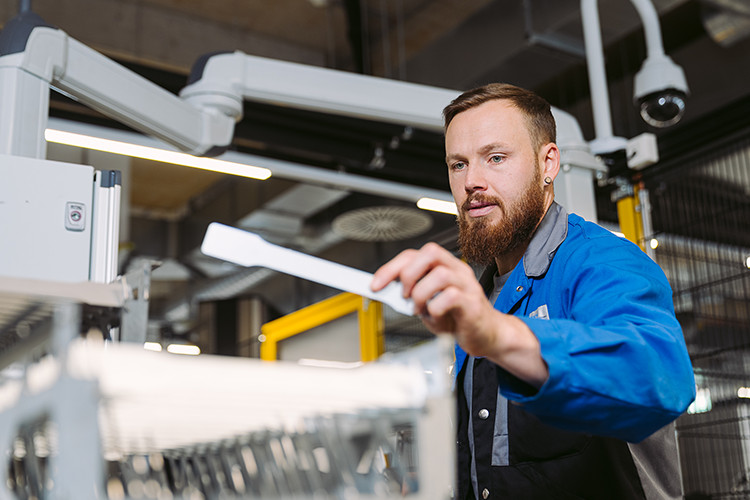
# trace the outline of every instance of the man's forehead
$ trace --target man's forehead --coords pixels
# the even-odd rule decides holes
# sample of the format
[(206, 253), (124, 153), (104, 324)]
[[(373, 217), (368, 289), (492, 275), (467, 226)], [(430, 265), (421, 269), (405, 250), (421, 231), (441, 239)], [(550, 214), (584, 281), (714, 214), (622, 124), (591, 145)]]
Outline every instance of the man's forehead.
[(528, 123), (525, 114), (508, 100), (494, 100), (486, 102), (457, 114), (448, 126), (445, 132), (446, 137), (457, 130), (461, 132), (471, 129), (481, 130), (484, 127), (497, 127), (502, 130), (509, 129), (513, 130), (521, 128), (528, 133)]
[(457, 114), (449, 125), (445, 132), (445, 138), (446, 148), (457, 143), (467, 147), (470, 142), (474, 150), (490, 144), (509, 147), (520, 145), (527, 142), (531, 144), (531, 135), (525, 115), (517, 108), (504, 100), (494, 100), (480, 105)]

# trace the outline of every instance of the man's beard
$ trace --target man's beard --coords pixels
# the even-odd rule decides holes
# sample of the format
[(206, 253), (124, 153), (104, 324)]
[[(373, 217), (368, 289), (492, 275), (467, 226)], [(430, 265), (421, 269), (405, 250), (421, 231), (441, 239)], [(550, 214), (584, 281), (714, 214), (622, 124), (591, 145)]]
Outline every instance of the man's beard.
[[(493, 263), (495, 258), (516, 250), (521, 245), (528, 242), (537, 226), (545, 213), (543, 189), (540, 184), (541, 174), (539, 169), (519, 201), (511, 205), (507, 205), (497, 198), (480, 195), (469, 196), (462, 206), (457, 219), (459, 228), (458, 243), (463, 256), (468, 262), (485, 266)], [(467, 215), (471, 201), (478, 201), (496, 204), (502, 212), (501, 220), (493, 224), (485, 217), (474, 219)]]

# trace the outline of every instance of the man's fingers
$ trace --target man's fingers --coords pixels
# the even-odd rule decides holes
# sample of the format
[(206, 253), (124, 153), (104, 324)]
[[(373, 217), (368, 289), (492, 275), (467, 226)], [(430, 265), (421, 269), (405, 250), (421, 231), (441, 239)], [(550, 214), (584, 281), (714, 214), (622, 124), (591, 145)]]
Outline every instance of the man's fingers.
[(399, 280), (403, 287), (404, 297), (411, 297), (413, 288), (424, 278), (432, 273), (435, 269), (439, 269), (444, 266), (448, 268), (455, 268), (460, 261), (449, 252), (435, 243), (428, 243), (418, 250), (405, 250), (391, 260), (376, 271), (370, 286), (373, 291), (377, 291), (383, 288), (392, 281)]
[(414, 250), (405, 250), (378, 269), (374, 274), (370, 286), (373, 291), (379, 291), (391, 282), (399, 279), (401, 273), (404, 268), (409, 266), (410, 261), (413, 259), (413, 254), (417, 252)]
[(412, 289), (410, 296), (419, 310), (423, 309), (426, 304), (447, 287), (451, 285), (453, 276), (447, 268), (443, 266), (439, 266), (434, 268), (417, 282)]
[(427, 277), (431, 276), (433, 273), (456, 268), (456, 264), (462, 263), (449, 252), (435, 243), (428, 243), (415, 253), (408, 266), (403, 269), (399, 276), (406, 293), (411, 297), (415, 286)]

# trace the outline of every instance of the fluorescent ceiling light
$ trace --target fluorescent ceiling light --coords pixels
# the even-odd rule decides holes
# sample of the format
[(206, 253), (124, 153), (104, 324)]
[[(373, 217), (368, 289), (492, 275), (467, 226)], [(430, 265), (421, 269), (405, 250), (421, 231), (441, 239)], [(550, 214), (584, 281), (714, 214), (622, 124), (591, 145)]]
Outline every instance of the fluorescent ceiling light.
[(262, 180), (269, 178), (272, 173), (270, 169), (212, 158), (198, 157), (184, 153), (146, 146), (137, 145), (129, 143), (47, 128), (45, 132), (45, 140), (51, 142), (134, 157), (152, 160), (195, 168)]
[(455, 202), (451, 201), (438, 200), (433, 198), (424, 197), (417, 200), (417, 207), (421, 209), (439, 212), (453, 215), (457, 215), (457, 208)]
[[(245, 172), (254, 167), (260, 167), (264, 172), (264, 178), (271, 174), (276, 177), (346, 191), (354, 191), (394, 199), (404, 200), (412, 203), (424, 197), (445, 201), (452, 204), (452, 198), (449, 192), (428, 188), (413, 186), (385, 180), (342, 172), (266, 157), (233, 151), (228, 151), (221, 156), (222, 160), (211, 160), (212, 162), (223, 161), (223, 165), (235, 165), (240, 172)], [(49, 127), (47, 131), (48, 137), (62, 143), (82, 147), (88, 147), (71, 141), (78, 136), (101, 138), (108, 144), (119, 143), (143, 146), (151, 149), (164, 150), (164, 144), (156, 139), (142, 134), (50, 117), (48, 121)], [(70, 141), (63, 142), (61, 132), (69, 132), (67, 137)], [(197, 160), (198, 158), (184, 154), (190, 159)], [(455, 214), (455, 209), (448, 213)]]
[(174, 354), (196, 355), (200, 354), (200, 349), (197, 345), (181, 344), (171, 344), (167, 346), (167, 352)]
[(144, 349), (158, 352), (162, 351), (162, 347), (160, 343), (154, 342), (145, 342), (143, 346), (145, 348)]

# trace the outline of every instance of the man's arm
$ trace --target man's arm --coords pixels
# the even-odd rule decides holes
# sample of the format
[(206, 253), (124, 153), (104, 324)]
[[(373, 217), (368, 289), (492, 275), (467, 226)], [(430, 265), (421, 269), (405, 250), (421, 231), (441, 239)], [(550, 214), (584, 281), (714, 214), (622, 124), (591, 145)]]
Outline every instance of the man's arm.
[(458, 344), (469, 354), (485, 357), (516, 377), (537, 388), (541, 387), (548, 378), (548, 368), (541, 355), (540, 344), (531, 329), (519, 318), (501, 313), (490, 304), (470, 267), (437, 244), (429, 243), (418, 250), (406, 250), (384, 265), (375, 273), (371, 286), (374, 291), (380, 290), (392, 281), (398, 280), (402, 283), (404, 296), (414, 301), (415, 309), (428, 329), (436, 334), (445, 333), (454, 335)]
[[(436, 245), (429, 244), (419, 250), (406, 250), (376, 272), (372, 286), (376, 290), (397, 279), (402, 281), (405, 296), (411, 297), (426, 326), (435, 333), (452, 333), (460, 347), (470, 354), (486, 357), (498, 365), (500, 389), (506, 397), (549, 424), (566, 429), (638, 442), (676, 418), (693, 399), (695, 389), (691, 366), (680, 327), (672, 311), (670, 290), (661, 270), (635, 247), (623, 252), (623, 246), (597, 247), (589, 254), (577, 257), (556, 280), (564, 287), (554, 295), (567, 304), (565, 318), (540, 319), (510, 316), (498, 312), (487, 300), (470, 267)], [(538, 390), (532, 392), (520, 380)], [(571, 256), (557, 256), (565, 261)]]
[(694, 397), (695, 383), (681, 328), (674, 315), (670, 287), (663, 273), (656, 264), (634, 245), (614, 238), (598, 238), (597, 245), (585, 245), (572, 253), (560, 252), (555, 256), (558, 265), (549, 271), (545, 281), (551, 288), (542, 294), (554, 303), (556, 311), (550, 310), (550, 319), (519, 317), (534, 333), (540, 343), (542, 356), (549, 365), (549, 376), (544, 385), (532, 394), (514, 382), (513, 377), (498, 371), (500, 388), (504, 395), (547, 423), (561, 428), (638, 442), (676, 418), (685, 410)]

